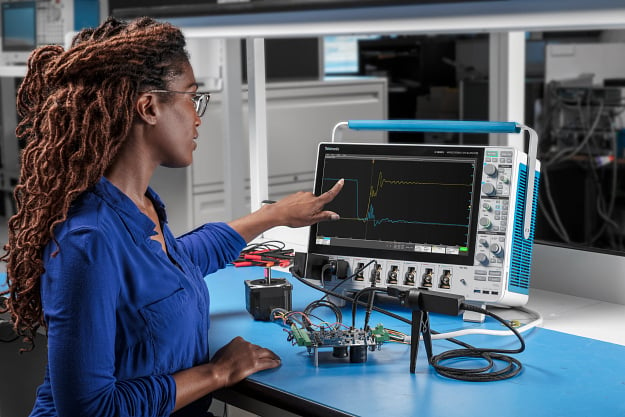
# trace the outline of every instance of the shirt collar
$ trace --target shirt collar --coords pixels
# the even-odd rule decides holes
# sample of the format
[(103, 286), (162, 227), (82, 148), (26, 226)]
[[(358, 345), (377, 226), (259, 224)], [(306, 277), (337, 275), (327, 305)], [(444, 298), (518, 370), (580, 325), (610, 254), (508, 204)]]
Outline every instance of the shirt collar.
[[(93, 188), (93, 193), (101, 198), (117, 212), (136, 242), (142, 241), (146, 238), (155, 234), (155, 225), (149, 217), (142, 213), (130, 198), (120, 190), (106, 178), (103, 176)], [(153, 202), (158, 216), (163, 223), (167, 222), (165, 206), (160, 198), (152, 188), (148, 187), (146, 194)]]

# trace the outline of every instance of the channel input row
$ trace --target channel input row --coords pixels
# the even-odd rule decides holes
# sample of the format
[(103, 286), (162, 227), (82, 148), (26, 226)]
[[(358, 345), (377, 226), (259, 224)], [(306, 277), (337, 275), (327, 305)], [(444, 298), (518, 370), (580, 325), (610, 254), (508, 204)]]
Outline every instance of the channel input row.
[(444, 289), (451, 289), (452, 283), (452, 267), (440, 267), (424, 265), (407, 265), (400, 263), (387, 262), (385, 267), (383, 263), (372, 262), (365, 260), (354, 260), (351, 265), (353, 281), (358, 282), (365, 282), (369, 283), (374, 282), (378, 285), (400, 285)]

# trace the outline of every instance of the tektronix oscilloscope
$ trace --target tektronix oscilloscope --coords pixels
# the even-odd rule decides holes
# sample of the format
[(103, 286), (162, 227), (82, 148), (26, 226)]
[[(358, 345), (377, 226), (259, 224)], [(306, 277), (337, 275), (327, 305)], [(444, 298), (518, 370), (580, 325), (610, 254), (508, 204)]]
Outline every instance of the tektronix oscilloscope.
[[(528, 298), (539, 168), (535, 155), (537, 138), (533, 130), (512, 122), (402, 121), (411, 125), (409, 130), (520, 133), (527, 129), (530, 134), (530, 156), (514, 147), (486, 146), (459, 146), (403, 144), (366, 144), (331, 142), (319, 144), (314, 193), (319, 194), (329, 189), (342, 177), (345, 181), (343, 190), (326, 208), (340, 214), (340, 221), (318, 223), (310, 228), (305, 276), (324, 280), (325, 287), (345, 294), (374, 284), (379, 287), (394, 285), (425, 288), (462, 295), (466, 300), (478, 303), (517, 306), (525, 304)], [(393, 130), (401, 121), (349, 121), (351, 128)], [(334, 266), (325, 269), (320, 263)]]

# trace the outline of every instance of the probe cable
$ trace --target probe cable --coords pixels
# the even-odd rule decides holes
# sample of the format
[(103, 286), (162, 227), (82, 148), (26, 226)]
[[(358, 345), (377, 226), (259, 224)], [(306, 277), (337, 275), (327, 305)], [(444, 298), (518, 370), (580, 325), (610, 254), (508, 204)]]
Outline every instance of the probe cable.
[(272, 267), (273, 266), (287, 267), (291, 264), (294, 258), (293, 249), (287, 249), (285, 243), (277, 240), (272, 240), (263, 242), (250, 244), (242, 249), (237, 259), (231, 262), (235, 267), (256, 266)]
[[(347, 301), (351, 303), (355, 300), (352, 298), (332, 291), (309, 282), (300, 276), (298, 272), (292, 266), (290, 269), (291, 275), (304, 284), (312, 288), (341, 299)], [(376, 311), (389, 316), (405, 323), (410, 324), (413, 322), (411, 320), (399, 315), (372, 305), (372, 310)], [(368, 307), (367, 303), (359, 301), (358, 302), (361, 306)]]
[[(446, 351), (428, 358), (430, 364), (440, 375), (450, 378), (460, 380), (478, 382), (496, 381), (510, 378), (520, 373), (522, 366), (520, 361), (504, 354), (522, 353), (525, 349), (525, 343), (520, 332), (509, 323), (495, 314), (485, 309), (466, 303), (461, 303), (461, 309), (477, 312), (490, 316), (508, 328), (520, 343), (520, 347), (516, 349), (495, 349), (479, 348), (432, 330), (433, 339), (445, 339), (464, 348)], [(386, 292), (385, 288), (367, 287), (361, 290), (353, 298), (332, 291), (309, 282), (300, 276), (293, 266), (290, 271), (293, 276), (301, 282), (310, 287), (352, 303), (352, 312), (354, 316), (358, 304), (411, 325), (413, 321), (391, 312), (358, 300), (362, 294), (375, 290), (376, 291)], [(464, 358), (476, 358), (485, 360), (488, 364), (479, 368), (461, 368), (446, 366), (441, 364), (452, 359), (457, 360)], [(500, 361), (508, 364), (503, 369), (494, 370), (495, 361)], [(352, 317), (352, 325), (356, 319)], [(415, 334), (410, 337), (419, 337)]]
[[(468, 328), (459, 330), (442, 333), (433, 331), (432, 338), (434, 340), (448, 339), (468, 335), (510, 336), (516, 335), (510, 330), (499, 330), (472, 328)], [(322, 292), (326, 294), (319, 300), (322, 300), (330, 295), (351, 303), (355, 302), (353, 298), (334, 292), (339, 287), (348, 281), (375, 261), (373, 260), (337, 284), (330, 290), (324, 287), (318, 286), (305, 280), (295, 272), (293, 268), (290, 269), (291, 274), (302, 283)], [(541, 314), (535, 311), (525, 307), (516, 307), (515, 309), (523, 312), (534, 317), (531, 321), (517, 328), (518, 333), (522, 334), (530, 330), (543, 324), (543, 318)], [(372, 310), (389, 316), (405, 323), (411, 324), (411, 320), (405, 318), (383, 309), (373, 306)], [(358, 304), (366, 308), (368, 304), (358, 301)], [(383, 287), (377, 287), (378, 290)]]
[[(320, 329), (326, 328), (338, 330), (342, 327), (348, 327), (342, 323), (342, 313), (339, 307), (329, 301), (324, 301), (318, 300), (312, 302), (302, 311), (289, 311), (283, 308), (275, 308), (270, 311), (270, 316), (274, 322), (277, 319), (281, 319), (283, 324), (289, 326), (294, 323), (299, 324), (303, 329), (312, 330), (314, 326)], [(313, 314), (313, 311), (321, 307), (326, 307), (330, 309), (335, 316), (335, 322), (331, 323)], [(311, 317), (315, 318), (319, 320), (319, 324), (316, 324), (311, 321)], [(301, 320), (295, 317), (297, 316), (302, 316)]]
[[(523, 338), (519, 332), (507, 322), (495, 314), (483, 308), (471, 305), (472, 304), (462, 303), (461, 308), (467, 310), (485, 314), (495, 319), (511, 330), (520, 342), (520, 347), (516, 349), (494, 349), (478, 348), (453, 338), (446, 339), (465, 348), (466, 349), (459, 349), (449, 350), (429, 358), (429, 362), (440, 375), (459, 380), (477, 382), (482, 382), (495, 381), (507, 379), (517, 375), (523, 369), (520, 360), (503, 354), (514, 354), (523, 352), (525, 349), (525, 343)], [(458, 360), (463, 358), (477, 358), (486, 360), (487, 365), (480, 368), (465, 368), (444, 366), (440, 363), (454, 359)], [(496, 360), (506, 363), (508, 365), (498, 371), (494, 369), (494, 361)]]
[[(356, 269), (352, 274), (348, 276), (343, 279), (330, 290), (330, 291), (334, 292), (341, 286), (346, 282), (350, 281), (352, 279), (362, 272), (372, 264), (376, 262), (375, 260), (372, 260), (368, 262), (368, 263), (361, 267), (357, 268)], [(320, 299), (322, 300), (328, 296), (332, 293), (326, 292), (324, 296)], [(322, 272), (321, 274), (323, 278), (324, 271), (322, 267)]]
[(336, 329), (340, 328), (342, 323), (342, 313), (340, 309), (333, 303), (327, 300), (318, 300), (310, 303), (304, 310), (304, 314), (311, 316), (315, 316), (311, 313), (316, 309), (322, 307), (326, 307), (330, 309), (334, 313), (335, 317), (335, 323), (333, 327)]

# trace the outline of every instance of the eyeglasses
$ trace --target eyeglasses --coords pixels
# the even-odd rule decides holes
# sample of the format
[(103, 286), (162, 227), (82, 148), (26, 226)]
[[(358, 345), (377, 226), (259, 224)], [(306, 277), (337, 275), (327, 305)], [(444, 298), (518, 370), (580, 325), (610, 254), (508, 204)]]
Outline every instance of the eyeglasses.
[(198, 117), (202, 117), (206, 111), (207, 105), (210, 99), (210, 93), (206, 92), (188, 92), (182, 91), (160, 90), (157, 89), (153, 90), (145, 91), (145, 93), (164, 93), (187, 94), (192, 95), (191, 99), (194, 103), (196, 114), (197, 112)]

